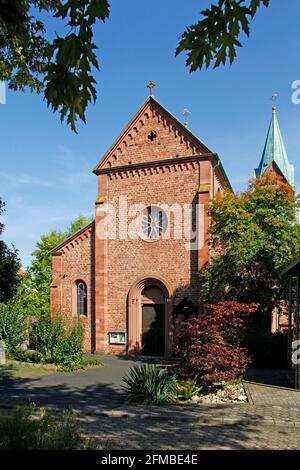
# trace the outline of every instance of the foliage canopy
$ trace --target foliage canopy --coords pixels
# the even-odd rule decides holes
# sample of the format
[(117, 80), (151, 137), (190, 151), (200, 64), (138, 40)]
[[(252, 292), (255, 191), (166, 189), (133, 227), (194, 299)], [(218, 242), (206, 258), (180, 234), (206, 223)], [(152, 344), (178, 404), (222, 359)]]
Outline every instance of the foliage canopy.
[(252, 302), (259, 303), (264, 311), (271, 312), (284, 287), (281, 272), (285, 265), (300, 255), (300, 226), (297, 220), (297, 211), (299, 203), (291, 187), (279, 178), (272, 175), (266, 175), (250, 182), (247, 190), (239, 194), (228, 192), (214, 201), (211, 206), (211, 233), (212, 247), (215, 253), (212, 261), (203, 272), (202, 300), (214, 302), (222, 300), (234, 300), (242, 302)]
[(244, 322), (240, 314), (253, 313), (256, 309), (256, 304), (243, 304), (236, 302), (222, 302), (212, 305), (205, 305), (203, 314), (198, 318), (193, 318), (187, 321), (182, 322), (181, 328), (176, 328), (173, 349), (174, 354), (178, 361), (174, 367), (174, 372), (180, 377), (184, 379), (192, 379), (205, 388), (209, 388), (220, 382), (232, 380), (242, 375), (246, 366), (250, 361), (246, 351), (241, 345), (243, 337)]
[(21, 308), (23, 312), (30, 315), (39, 314), (45, 314), (49, 312), (50, 300), (50, 288), (52, 276), (52, 258), (50, 252), (53, 248), (61, 243), (89, 223), (91, 219), (81, 215), (72, 222), (66, 232), (59, 232), (55, 230), (46, 235), (42, 235), (36, 245), (36, 249), (32, 254), (33, 260), (31, 265), (22, 279), (16, 295), (13, 301)]
[[(20, 267), (20, 263), (17, 250), (13, 247), (9, 248), (3, 240), (0, 240), (0, 302), (4, 302), (12, 298), (16, 290), (18, 283), (18, 278), (17, 273)], [(5, 204), (0, 198), (0, 217), (5, 209)], [(4, 228), (4, 224), (0, 222), (0, 236), (3, 232)]]
[[(65, 119), (75, 132), (78, 118), (85, 122), (85, 113), (88, 105), (96, 100), (97, 94), (96, 88), (95, 71), (100, 68), (96, 53), (97, 46), (94, 42), (94, 31), (100, 22), (104, 22), (109, 18), (110, 8), (108, 0), (0, 0), (0, 80), (6, 80), (10, 89), (23, 91), (27, 86), (32, 91), (43, 93), (48, 106), (60, 114), (62, 122)], [(202, 12), (200, 21), (186, 28), (175, 53), (188, 52), (187, 65), (192, 72), (212, 64), (216, 67), (226, 63), (227, 59), (232, 63), (236, 55), (236, 49), (242, 45), (239, 39), (242, 32), (249, 36), (250, 32), (249, 24), (261, 5), (268, 6), (270, 0), (218, 0), (217, 5), (213, 4)], [(46, 15), (56, 18), (59, 27), (65, 26), (65, 33), (51, 38), (50, 31), (47, 31), (44, 19)]]

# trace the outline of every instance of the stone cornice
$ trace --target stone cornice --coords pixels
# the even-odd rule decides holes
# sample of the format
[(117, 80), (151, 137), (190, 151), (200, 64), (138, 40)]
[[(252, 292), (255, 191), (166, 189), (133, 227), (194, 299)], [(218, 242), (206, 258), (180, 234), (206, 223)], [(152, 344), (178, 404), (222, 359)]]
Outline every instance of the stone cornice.
[(153, 161), (126, 165), (113, 167), (94, 170), (94, 172), (96, 175), (135, 171), (135, 170), (159, 167), (165, 167), (174, 165), (179, 164), (186, 164), (203, 160), (215, 157), (213, 153), (207, 153), (200, 155), (194, 155), (189, 157), (183, 156), (185, 157), (178, 157), (161, 160), (157, 160)]

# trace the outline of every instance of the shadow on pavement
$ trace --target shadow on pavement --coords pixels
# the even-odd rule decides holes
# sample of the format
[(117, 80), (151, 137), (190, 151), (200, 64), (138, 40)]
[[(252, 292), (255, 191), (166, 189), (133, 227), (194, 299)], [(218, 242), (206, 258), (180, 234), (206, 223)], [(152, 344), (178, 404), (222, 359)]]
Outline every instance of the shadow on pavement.
[(287, 369), (273, 369), (253, 368), (249, 367), (244, 375), (244, 378), (249, 381), (267, 385), (277, 386), (281, 387), (290, 388), (294, 389), (294, 371)]
[[(278, 441), (283, 448), (294, 448), (293, 437), (294, 427), (261, 426), (266, 414), (266, 407), (254, 407), (250, 404), (190, 405), (139, 406), (129, 405), (125, 402), (126, 396), (118, 383), (124, 370), (116, 360), (117, 369), (88, 370), (83, 373), (59, 374), (31, 379), (14, 377), (9, 369), (0, 372), (0, 404), (13, 405), (19, 403), (34, 403), (38, 406), (57, 409), (72, 408), (79, 412), (78, 417), (79, 425), (82, 432), (97, 439), (102, 445), (106, 443), (109, 449), (202, 449), (208, 448), (221, 449), (278, 448)], [(115, 375), (115, 380), (107, 381)]]
[[(113, 408), (123, 403), (125, 399), (125, 395), (121, 388), (109, 383), (98, 383), (86, 385), (79, 384), (78, 386), (68, 383), (68, 378), (64, 383), (63, 378), (68, 374), (61, 374), (59, 378), (56, 376), (48, 376), (28, 379), (15, 377), (9, 369), (0, 371), (0, 405), (13, 405), (19, 403), (35, 403), (37, 406), (59, 408), (57, 409), (73, 408), (77, 410), (92, 411), (101, 411), (102, 409)], [(54, 383), (59, 381), (60, 378), (60, 383)]]

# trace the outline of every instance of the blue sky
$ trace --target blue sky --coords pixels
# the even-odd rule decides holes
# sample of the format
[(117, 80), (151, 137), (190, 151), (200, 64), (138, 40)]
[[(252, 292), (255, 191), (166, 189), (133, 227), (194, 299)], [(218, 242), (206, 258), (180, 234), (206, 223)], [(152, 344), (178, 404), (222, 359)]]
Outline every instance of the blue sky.
[[(30, 263), (30, 254), (40, 236), (54, 229), (64, 230), (78, 214), (92, 215), (97, 188), (96, 176), (92, 174), (92, 169), (147, 97), (146, 83), (151, 79), (157, 83), (155, 97), (178, 118), (183, 121), (182, 111), (185, 107), (191, 111), (189, 128), (214, 151), (219, 154), (232, 185), (237, 190), (244, 189), (260, 159), (271, 116), (271, 95), (278, 92), (278, 116), (290, 161), (295, 165), (297, 190), (300, 185), (299, 153), (300, 105), (291, 104), (292, 82), (300, 78), (299, 58), (300, 30), (299, 26), (300, 0), (272, 0), (269, 9), (262, 8), (253, 22), (250, 39), (243, 38), (244, 47), (239, 52), (237, 60), (232, 66), (189, 74), (184, 55), (175, 59), (174, 51), (184, 27), (197, 21), (201, 9), (210, 2), (199, 0), (153, 0), (149, 2), (137, 0), (111, 0), (111, 15), (108, 21), (97, 28), (96, 39), (101, 70), (97, 74), (98, 102), (87, 111), (87, 125), (79, 125), (78, 136), (60, 123), (60, 119), (47, 108), (41, 97), (34, 94), (7, 92), (7, 105), (0, 105), (1, 140), (0, 157), (0, 196), (6, 203), (4, 240), (18, 247), (24, 267)], [(51, 32), (55, 24), (51, 19), (48, 23)]]

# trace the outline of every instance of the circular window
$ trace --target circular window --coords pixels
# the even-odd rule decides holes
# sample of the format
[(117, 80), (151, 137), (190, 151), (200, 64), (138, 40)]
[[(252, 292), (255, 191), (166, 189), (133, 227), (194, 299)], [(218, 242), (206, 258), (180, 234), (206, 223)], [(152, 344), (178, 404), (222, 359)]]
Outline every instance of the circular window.
[(141, 224), (142, 237), (152, 240), (159, 239), (162, 234), (166, 231), (168, 222), (167, 217), (164, 211), (160, 207), (156, 206), (150, 206), (143, 210)]

